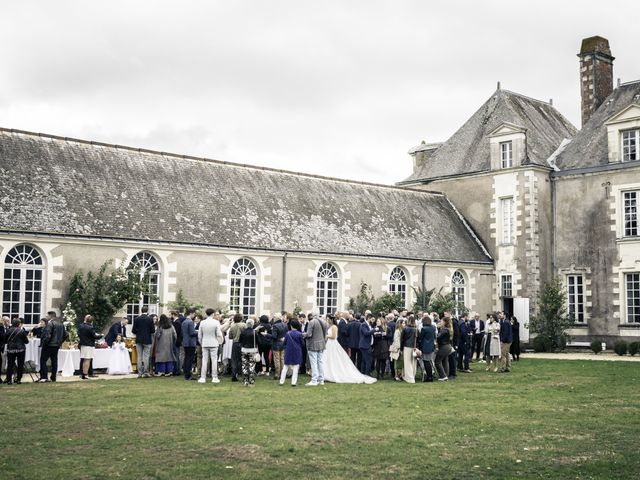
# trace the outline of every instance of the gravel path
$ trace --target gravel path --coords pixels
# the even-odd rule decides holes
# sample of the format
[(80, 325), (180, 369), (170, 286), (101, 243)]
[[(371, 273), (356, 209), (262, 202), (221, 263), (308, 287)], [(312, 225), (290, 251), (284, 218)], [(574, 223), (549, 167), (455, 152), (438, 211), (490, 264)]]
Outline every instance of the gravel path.
[(581, 360), (608, 361), (619, 361), (640, 362), (640, 356), (628, 356), (630, 355), (620, 356), (612, 352), (603, 352), (596, 355), (592, 352), (562, 352), (560, 353), (527, 353), (522, 355), (522, 358), (541, 359)]

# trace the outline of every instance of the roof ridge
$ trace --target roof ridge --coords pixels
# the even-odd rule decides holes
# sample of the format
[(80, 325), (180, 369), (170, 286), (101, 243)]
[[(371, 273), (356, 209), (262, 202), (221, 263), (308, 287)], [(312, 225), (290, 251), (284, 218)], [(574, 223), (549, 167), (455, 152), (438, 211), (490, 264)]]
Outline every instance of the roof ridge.
[(520, 94), (520, 93), (505, 89), (502, 89), (498, 91), (500, 91), (509, 93), (526, 99), (529, 100), (548, 105), (555, 108), (552, 104), (553, 103), (537, 99), (526, 95)]
[(443, 196), (442, 192), (375, 183), (320, 175), (308, 173), (262, 166), (226, 161), (204, 157), (199, 157), (155, 150), (108, 143), (60, 136), (56, 135), (17, 129), (12, 129), (0, 126), (0, 133), (9, 133), (50, 139), (102, 147), (113, 148), (120, 150), (127, 150), (140, 153), (146, 153), (171, 157), (187, 160), (225, 165), (233, 167), (250, 169), (292, 175), (309, 178), (359, 185), (393, 189), (394, 190), (409, 191), (424, 194), (430, 194), (436, 196)]
[(616, 89), (619, 87), (631, 85), (638, 83), (640, 83), (640, 79), (636, 79), (638, 80), (634, 80), (626, 82), (621, 83), (618, 85), (617, 85)]

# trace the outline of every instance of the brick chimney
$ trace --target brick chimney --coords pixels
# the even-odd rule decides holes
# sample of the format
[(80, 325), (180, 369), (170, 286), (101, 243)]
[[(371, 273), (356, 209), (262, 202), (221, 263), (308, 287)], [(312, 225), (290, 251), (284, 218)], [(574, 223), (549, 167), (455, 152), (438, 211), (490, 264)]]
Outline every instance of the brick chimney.
[(614, 58), (611, 54), (608, 40), (599, 36), (594, 36), (582, 40), (581, 49), (578, 55), (580, 62), (581, 106), (582, 125), (584, 125), (603, 102), (613, 91), (613, 62)]

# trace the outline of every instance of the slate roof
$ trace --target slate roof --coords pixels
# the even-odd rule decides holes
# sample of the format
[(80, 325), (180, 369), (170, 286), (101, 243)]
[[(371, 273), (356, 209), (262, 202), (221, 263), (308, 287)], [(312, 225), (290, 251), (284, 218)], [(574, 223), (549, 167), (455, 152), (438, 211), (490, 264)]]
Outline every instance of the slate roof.
[(492, 263), (491, 259), (456, 210), (443, 194), (321, 177), (197, 158), (4, 129), (0, 129), (0, 231), (180, 243), (238, 248), (383, 257), (435, 261)]
[(612, 92), (563, 151), (555, 160), (555, 165), (561, 170), (566, 170), (589, 167), (594, 167), (608, 164), (608, 143), (606, 122), (612, 117), (633, 103), (640, 103), (640, 80), (621, 85)]
[(557, 148), (564, 138), (573, 138), (577, 129), (549, 103), (537, 100), (506, 90), (499, 89), (467, 120), (465, 124), (435, 151), (424, 165), (399, 184), (413, 184), (444, 177), (485, 171), (489, 171), (491, 166), (490, 149), (488, 134), (504, 123), (510, 123), (526, 129), (527, 157), (523, 163), (547, 166), (546, 160)]

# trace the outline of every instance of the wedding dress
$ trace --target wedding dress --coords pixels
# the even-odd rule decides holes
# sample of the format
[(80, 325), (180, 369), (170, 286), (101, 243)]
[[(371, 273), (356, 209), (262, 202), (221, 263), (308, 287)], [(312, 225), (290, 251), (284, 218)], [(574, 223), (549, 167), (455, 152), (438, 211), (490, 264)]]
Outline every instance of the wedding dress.
[(324, 354), (324, 380), (336, 383), (361, 383), (372, 384), (376, 382), (375, 378), (364, 375), (358, 371), (356, 367), (340, 344), (334, 339), (329, 338), (326, 344), (326, 348)]

